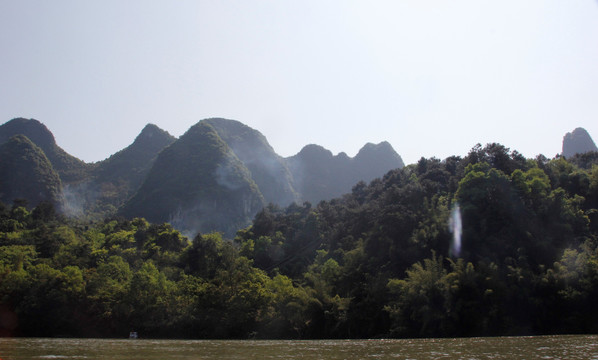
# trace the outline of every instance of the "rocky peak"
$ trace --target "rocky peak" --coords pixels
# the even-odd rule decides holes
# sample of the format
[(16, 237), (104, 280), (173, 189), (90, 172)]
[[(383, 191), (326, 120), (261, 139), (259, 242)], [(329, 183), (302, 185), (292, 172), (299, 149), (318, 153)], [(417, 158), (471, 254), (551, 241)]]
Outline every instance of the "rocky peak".
[(593, 151), (598, 151), (598, 149), (595, 144), (588, 132), (583, 128), (579, 127), (571, 132), (566, 134), (563, 139), (562, 151), (562, 155), (567, 158), (573, 156), (578, 153), (580, 154)]

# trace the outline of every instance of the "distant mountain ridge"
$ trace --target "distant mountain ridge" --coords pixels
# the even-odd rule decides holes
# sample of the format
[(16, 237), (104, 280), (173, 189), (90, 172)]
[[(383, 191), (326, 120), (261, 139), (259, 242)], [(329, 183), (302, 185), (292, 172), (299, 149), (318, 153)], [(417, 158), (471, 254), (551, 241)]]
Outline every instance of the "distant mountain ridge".
[[(59, 180), (57, 199), (66, 215), (99, 218), (117, 213), (129, 217), (144, 217), (153, 222), (170, 222), (182, 229), (192, 232), (220, 231), (231, 237), (236, 230), (249, 224), (253, 216), (268, 202), (283, 207), (295, 202), (328, 200), (349, 192), (358, 181), (369, 181), (393, 169), (403, 167), (403, 161), (389, 143), (366, 144), (353, 159), (342, 153), (335, 155), (318, 145), (307, 145), (297, 155), (287, 158), (279, 156), (260, 132), (238, 121), (219, 118), (201, 120), (178, 139), (153, 124), (147, 124), (132, 144), (102, 161), (88, 164), (67, 153), (57, 145), (51, 132), (39, 120), (16, 118), (0, 126), (0, 144), (7, 143), (11, 137), (20, 134), (40, 150)], [(38, 172), (45, 182), (56, 183), (50, 171)], [(21, 179), (24, 183), (39, 187), (28, 179)], [(40, 200), (29, 193), (32, 202)], [(6, 202), (11, 202), (10, 198), (2, 198)]]
[[(57, 145), (53, 134), (40, 121), (33, 119), (16, 118), (0, 126), (0, 200), (8, 204), (16, 198), (27, 199), (33, 207), (40, 201), (55, 202), (66, 215), (99, 219), (117, 214), (129, 217), (145, 217), (152, 222), (169, 222), (188, 233), (219, 231), (230, 237), (239, 229), (250, 224), (252, 217), (264, 206), (269, 203), (284, 207), (291, 203), (308, 201), (314, 203), (339, 197), (349, 192), (360, 181), (368, 182), (404, 165), (403, 161), (388, 142), (365, 144), (353, 158), (342, 152), (336, 155), (321, 146), (313, 144), (307, 145), (296, 155), (285, 158), (278, 155), (260, 132), (238, 121), (219, 118), (201, 120), (178, 139), (153, 124), (146, 125), (132, 144), (102, 161), (88, 164), (69, 154)], [(596, 146), (589, 134), (583, 128), (577, 128), (563, 138), (563, 157), (596, 150)]]
[[(136, 191), (151, 166), (153, 159), (165, 145), (176, 139), (153, 124), (147, 125), (133, 144), (103, 161), (95, 163), (86, 163), (69, 154), (57, 145), (53, 135), (44, 124), (34, 119), (15, 118), (0, 126), (0, 144), (5, 143), (12, 137), (16, 135), (22, 135), (39, 147), (59, 176), (61, 181), (59, 206), (66, 215), (79, 217), (94, 214), (93, 218), (98, 218), (115, 213), (117, 208)], [(32, 207), (36, 205), (37, 197), (33, 192), (24, 197), (29, 199)], [(22, 183), (33, 183), (37, 179), (21, 178)], [(12, 199), (5, 199), (9, 204)]]
[(316, 203), (321, 200), (328, 200), (342, 195), (351, 191), (352, 186), (361, 181), (368, 182), (383, 175), (391, 169), (402, 168), (404, 165), (403, 161), (388, 142), (377, 144), (367, 143), (354, 158), (350, 158), (346, 153), (342, 152), (335, 156), (328, 150), (321, 146), (312, 144), (306, 146), (296, 155), (287, 158), (288, 163), (299, 190), (304, 200)]

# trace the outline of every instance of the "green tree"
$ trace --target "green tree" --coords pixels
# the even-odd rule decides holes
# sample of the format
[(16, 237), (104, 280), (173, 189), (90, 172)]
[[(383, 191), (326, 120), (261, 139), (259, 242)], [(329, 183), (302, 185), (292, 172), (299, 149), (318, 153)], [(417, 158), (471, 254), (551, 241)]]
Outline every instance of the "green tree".
[(171, 305), (173, 300), (174, 288), (174, 283), (168, 280), (164, 274), (160, 272), (152, 262), (150, 261), (144, 263), (139, 270), (133, 273), (129, 287), (128, 292), (125, 297), (125, 303), (131, 308), (129, 318), (131, 327), (137, 331), (151, 335), (157, 336), (167, 334), (169, 329), (168, 325), (170, 316), (174, 310)]

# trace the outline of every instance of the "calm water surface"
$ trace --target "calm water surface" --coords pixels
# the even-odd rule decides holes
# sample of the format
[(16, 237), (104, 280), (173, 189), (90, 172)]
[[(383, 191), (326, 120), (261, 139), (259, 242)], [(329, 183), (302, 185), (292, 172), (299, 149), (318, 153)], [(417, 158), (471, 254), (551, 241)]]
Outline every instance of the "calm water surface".
[(519, 337), (443, 339), (390, 340), (302, 341), (221, 341), (145, 340), (75, 339), (40, 339), (34, 338), (0, 339), (0, 360), (75, 359), (267, 359), (517, 359), (598, 359), (598, 336), (543, 336), (541, 337)]

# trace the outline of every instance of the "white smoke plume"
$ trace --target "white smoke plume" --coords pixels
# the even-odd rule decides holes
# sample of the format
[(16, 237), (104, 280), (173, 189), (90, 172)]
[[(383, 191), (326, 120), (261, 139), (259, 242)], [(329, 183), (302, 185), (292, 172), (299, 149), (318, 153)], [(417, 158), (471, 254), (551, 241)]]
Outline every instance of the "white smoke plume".
[(459, 257), (461, 252), (462, 224), (461, 212), (459, 204), (456, 202), (451, 211), (449, 219), (449, 229), (453, 235), (453, 237), (450, 249), (450, 255), (452, 256)]

